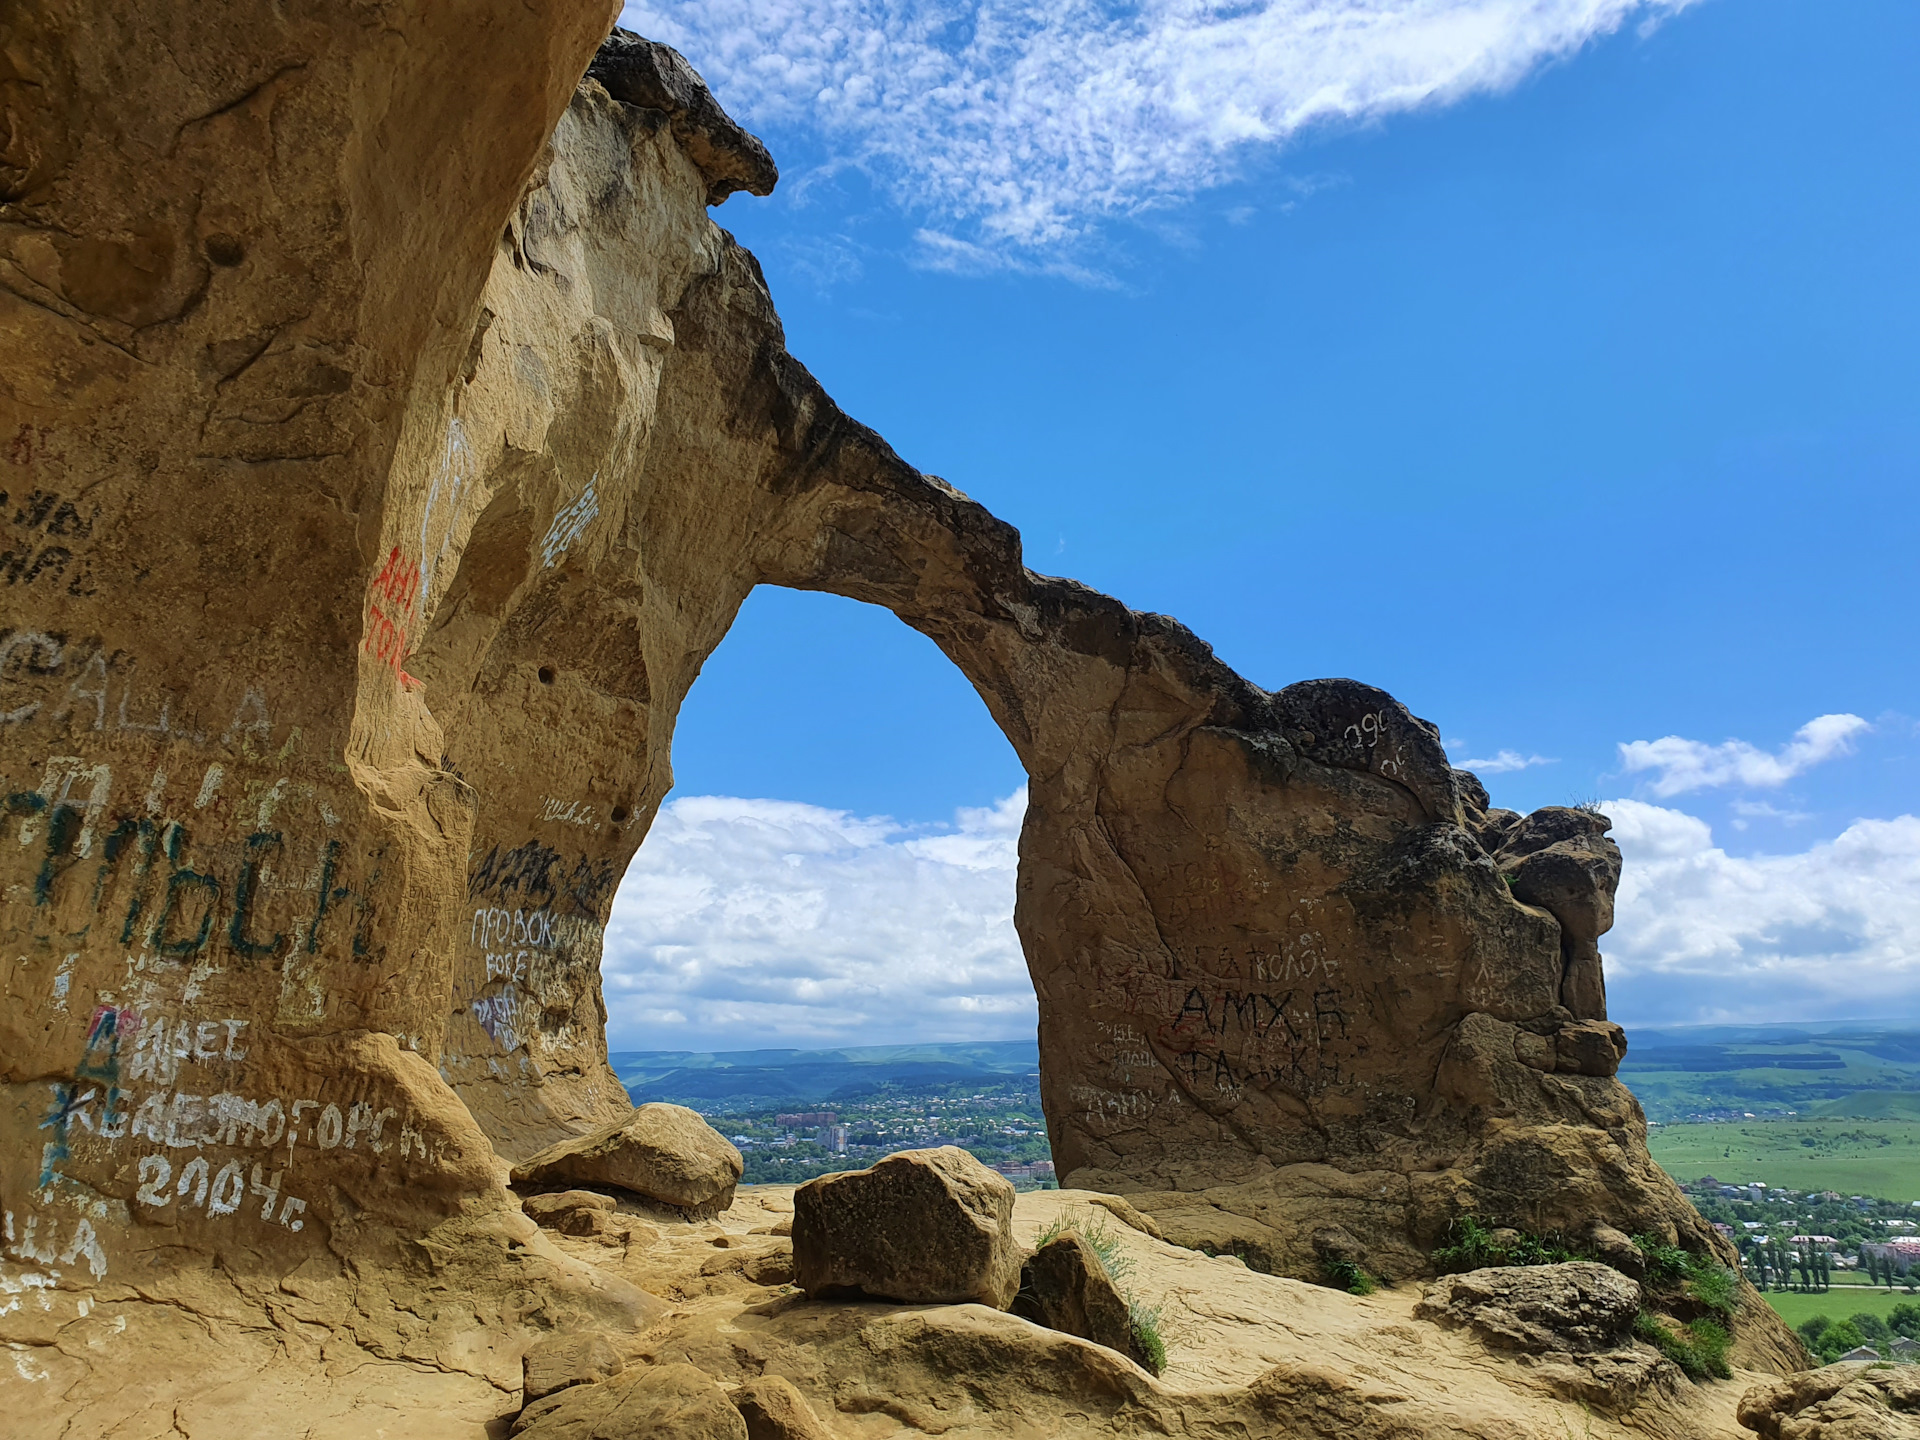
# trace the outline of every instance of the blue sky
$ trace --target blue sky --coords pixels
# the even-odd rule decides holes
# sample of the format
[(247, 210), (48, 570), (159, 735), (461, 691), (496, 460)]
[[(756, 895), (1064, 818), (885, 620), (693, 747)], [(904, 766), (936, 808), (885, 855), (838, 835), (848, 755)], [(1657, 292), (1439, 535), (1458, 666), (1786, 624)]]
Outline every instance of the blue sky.
[[(798, 0), (652, 1), (623, 23), (678, 45), (783, 164), (773, 198), (734, 197), (714, 215), (760, 256), (798, 354), (852, 414), (1023, 530), (1029, 563), (1178, 617), (1259, 684), (1346, 674), (1383, 686), (1441, 727), (1457, 764), (1474, 760), (1502, 805), (1612, 800), (1629, 873), (1608, 957), (1616, 1017), (1642, 1023), (1920, 1012), (1920, 718), (1910, 558), (1920, 534), (1920, 184), (1920, 9), (1898, 0), (1636, 4), (1629, 0), (1309, 0), (1208, 11), (1158, 0), (1127, 9)], [(927, 643), (885, 614), (829, 597), (758, 591), (690, 697), (676, 738), (676, 795), (743, 802), (670, 811), (624, 888), (606, 963), (616, 1045), (860, 1042), (1021, 1034), (1032, 999), (1007, 922), (1020, 769), (969, 687)]]

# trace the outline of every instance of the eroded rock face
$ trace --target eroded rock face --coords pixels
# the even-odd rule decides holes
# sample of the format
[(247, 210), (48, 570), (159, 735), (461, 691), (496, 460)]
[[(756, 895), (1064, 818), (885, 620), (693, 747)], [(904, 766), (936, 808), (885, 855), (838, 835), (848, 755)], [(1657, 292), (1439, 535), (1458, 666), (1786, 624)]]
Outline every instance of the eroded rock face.
[(1920, 1373), (1910, 1366), (1876, 1366), (1850, 1363), (1831, 1365), (1755, 1387), (1742, 1398), (1738, 1410), (1739, 1423), (1768, 1440), (1913, 1440), (1920, 1435)]
[(810, 1295), (860, 1294), (906, 1302), (975, 1302), (1006, 1310), (1019, 1290), (1022, 1256), (1012, 1237), (1013, 1186), (962, 1149), (949, 1147), (896, 1153), (866, 1170), (824, 1176), (802, 1185), (795, 1194), (792, 1239), (796, 1283)]

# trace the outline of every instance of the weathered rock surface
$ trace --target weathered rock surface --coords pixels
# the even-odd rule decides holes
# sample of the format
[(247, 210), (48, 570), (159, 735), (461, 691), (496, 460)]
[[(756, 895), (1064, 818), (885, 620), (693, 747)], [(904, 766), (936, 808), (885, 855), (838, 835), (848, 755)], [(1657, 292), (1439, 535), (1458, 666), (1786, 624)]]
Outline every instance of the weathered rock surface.
[(653, 1102), (584, 1135), (556, 1143), (513, 1168), (513, 1184), (530, 1187), (592, 1185), (615, 1187), (687, 1211), (716, 1211), (729, 1206), (744, 1165), (738, 1150), (692, 1109)]
[(1490, 1268), (1449, 1276), (1427, 1286), (1415, 1313), (1422, 1318), (1468, 1326), (1490, 1346), (1532, 1353), (1560, 1350), (1579, 1353), (1617, 1347), (1628, 1335), (1642, 1302), (1641, 1286), (1609, 1266), (1589, 1261), (1550, 1265)]
[(975, 1302), (1006, 1310), (1020, 1288), (1022, 1256), (1012, 1237), (1013, 1185), (962, 1149), (949, 1147), (897, 1153), (864, 1170), (824, 1176), (800, 1187), (795, 1196), (792, 1242), (796, 1283), (810, 1295), (859, 1294), (905, 1302)]
[(1848, 1363), (1827, 1366), (1753, 1387), (1742, 1397), (1737, 1412), (1741, 1424), (1768, 1440), (1916, 1440), (1920, 1435), (1920, 1368)]
[(1091, 1341), (1145, 1364), (1147, 1359), (1134, 1341), (1128, 1308), (1092, 1247), (1079, 1235), (1068, 1232), (1041, 1246), (1022, 1268), (1019, 1293), (1010, 1308), (1013, 1313), (1047, 1327)]
[[(530, 1335), (668, 1325), (658, 1296), (696, 1307), (793, 1272), (778, 1236), (729, 1241), (686, 1267), (674, 1245), (538, 1229), (503, 1183), (505, 1166), (632, 1114), (606, 1058), (598, 958), (613, 889), (668, 789), (678, 708), (755, 584), (825, 589), (884, 606), (933, 639), (973, 681), (1031, 776), (1016, 919), (1039, 996), (1044, 1103), (1062, 1176), (1122, 1192), (1169, 1237), (1217, 1236), (1292, 1274), (1312, 1274), (1315, 1234), (1339, 1226), (1380, 1274), (1415, 1276), (1456, 1214), (1576, 1234), (1595, 1221), (1726, 1252), (1646, 1154), (1643, 1116), (1613, 1075), (1598, 948), (1618, 867), (1600, 816), (1500, 813), (1399, 701), (1352, 680), (1254, 686), (1177, 623), (1025, 568), (1016, 532), (849, 419), (790, 355), (758, 266), (705, 213), (717, 195), (772, 184), (772, 167), (673, 55), (625, 40), (583, 81), (613, 3), (111, 6), (24, 0), (7, 12), (0, 187), (0, 748), (0, 1157), (2, 1339), (34, 1404), (9, 1409), (24, 1434), (305, 1433), (260, 1394), (296, 1396), (336, 1427), (459, 1425), (518, 1385)], [(1003, 1365), (996, 1396), (1052, 1414), (1092, 1387), (1112, 1416), (1173, 1414), (1163, 1393), (1096, 1347), (978, 1309), (924, 1322), (827, 1310), (849, 1378), (826, 1409), (935, 1417), (958, 1357), (976, 1343)], [(1242, 1423), (1379, 1434), (1407, 1409), (1294, 1353), (1237, 1393)], [(429, 1400), (389, 1404), (403, 1371)]]
[(577, 1385), (598, 1383), (622, 1372), (625, 1363), (608, 1337), (601, 1333), (558, 1337), (539, 1342), (530, 1347), (523, 1359), (523, 1395), (529, 1403)]

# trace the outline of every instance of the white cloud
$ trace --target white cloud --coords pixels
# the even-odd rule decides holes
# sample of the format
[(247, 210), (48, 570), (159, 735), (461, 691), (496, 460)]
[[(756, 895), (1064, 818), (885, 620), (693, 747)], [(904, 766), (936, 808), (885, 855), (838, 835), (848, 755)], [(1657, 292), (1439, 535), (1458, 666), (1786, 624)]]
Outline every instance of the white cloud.
[[(657, 1049), (801, 1046), (1014, 1037), (1032, 1032), (1036, 1003), (1012, 923), (1018, 833), (1026, 798), (1023, 790), (992, 807), (958, 811), (954, 824), (937, 832), (792, 802), (695, 796), (666, 805), (615, 899), (603, 965), (612, 1047)], [(1634, 1023), (1786, 1020), (1920, 1012), (1920, 817), (1857, 821), (1837, 837), (1789, 854), (1734, 856), (1716, 844), (1708, 822), (1679, 810), (1624, 798), (1604, 803), (1625, 861), (1614, 928), (1603, 940), (1614, 1015)]]
[(1502, 748), (1493, 757), (1461, 761), (1460, 768), (1480, 774), (1494, 774), (1514, 772), (1534, 767), (1559, 763), (1557, 757), (1546, 757), (1536, 754), (1522, 756), (1518, 751)]
[(1027, 800), (1024, 788), (992, 807), (958, 810), (953, 826), (934, 831), (793, 802), (696, 796), (665, 805), (615, 897), (602, 966), (613, 1048), (663, 1049), (1005, 1038), (1031, 1033), (1036, 1017), (1033, 989), (1012, 924), (1018, 833)]
[(1739, 739), (1715, 745), (1671, 735), (1658, 740), (1624, 742), (1618, 746), (1624, 769), (1629, 772), (1658, 771), (1648, 788), (1655, 797), (1668, 798), (1694, 789), (1732, 785), (1756, 788), (1778, 786), (1822, 761), (1852, 753), (1854, 738), (1872, 728), (1865, 719), (1848, 713), (1819, 716), (1799, 729), (1792, 740), (1776, 754), (1769, 754)]
[(1317, 122), (1366, 120), (1509, 87), (1535, 69), (1634, 19), (1655, 22), (1694, 0), (1145, 0), (1121, 7), (1094, 0), (633, 0), (621, 23), (684, 51), (735, 115), (756, 127), (788, 126), (813, 132), (833, 165), (863, 166), (911, 210), (966, 221), (989, 248), (1053, 245), (1083, 233), (1101, 216), (1143, 214), (1230, 178), (1246, 153), (1283, 144)]
[(1796, 853), (1734, 857), (1715, 844), (1708, 823), (1677, 810), (1625, 798), (1604, 803), (1624, 858), (1615, 929), (1602, 940), (1615, 1015), (1650, 1023), (1719, 1020), (1785, 1020), (1909, 1013), (1920, 1003), (1920, 817), (1856, 821), (1837, 837)]

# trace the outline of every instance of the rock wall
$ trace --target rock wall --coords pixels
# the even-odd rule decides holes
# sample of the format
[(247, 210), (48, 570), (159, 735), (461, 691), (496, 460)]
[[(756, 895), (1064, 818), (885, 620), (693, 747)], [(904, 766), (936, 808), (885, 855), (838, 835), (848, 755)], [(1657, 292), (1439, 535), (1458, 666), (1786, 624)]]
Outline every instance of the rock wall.
[(240, 3), (200, 6), (171, 33), (132, 7), (102, 16), (43, 0), (10, 18), (0, 304), (0, 444), (6, 448), (0, 670), (6, 822), (0, 1174), (10, 1255), (71, 1285), (203, 1265), (281, 1276), (322, 1253), (419, 1264), (451, 1226), (508, 1208), (502, 1167), (626, 1109), (605, 1057), (598, 946), (615, 885), (672, 782), (669, 744), (680, 703), (755, 584), (824, 589), (884, 606), (933, 639), (973, 681), (1031, 777), (1016, 917), (1040, 1001), (1044, 1103), (1062, 1176), (1081, 1186), (1142, 1192), (1169, 1231), (1270, 1245), (1273, 1268), (1309, 1268), (1319, 1247), (1349, 1245), (1384, 1273), (1413, 1273), (1456, 1213), (1573, 1232), (1599, 1221), (1719, 1244), (1646, 1155), (1641, 1112), (1612, 1075), (1625, 1045), (1605, 1018), (1599, 948), (1620, 866), (1601, 817), (1561, 809), (1514, 817), (1448, 764), (1434, 728), (1377, 689), (1333, 679), (1268, 692), (1236, 675), (1178, 623), (1024, 567), (1016, 532), (845, 416), (789, 354), (758, 266), (705, 213), (733, 190), (767, 191), (774, 167), (671, 52), (616, 36), (580, 83), (610, 6), (322, 5), (301, 20)]

